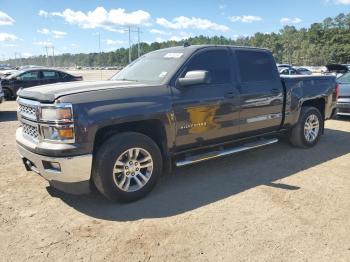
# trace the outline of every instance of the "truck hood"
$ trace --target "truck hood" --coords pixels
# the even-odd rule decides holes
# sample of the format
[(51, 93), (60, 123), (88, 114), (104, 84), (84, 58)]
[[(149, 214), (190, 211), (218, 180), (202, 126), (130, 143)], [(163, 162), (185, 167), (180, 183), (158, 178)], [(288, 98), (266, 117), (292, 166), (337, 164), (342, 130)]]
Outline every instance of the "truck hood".
[(53, 102), (60, 97), (68, 95), (100, 90), (129, 88), (148, 85), (147, 84), (138, 82), (130, 81), (111, 81), (80, 81), (65, 83), (58, 83), (46, 85), (37, 86), (29, 88), (22, 89), (17, 93), (19, 97), (28, 99), (35, 100), (42, 102)]

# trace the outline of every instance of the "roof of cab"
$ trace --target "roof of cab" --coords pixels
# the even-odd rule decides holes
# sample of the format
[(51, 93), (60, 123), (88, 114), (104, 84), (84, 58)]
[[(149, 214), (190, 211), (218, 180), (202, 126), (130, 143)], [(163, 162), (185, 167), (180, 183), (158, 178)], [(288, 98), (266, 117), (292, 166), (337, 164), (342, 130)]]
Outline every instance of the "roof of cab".
[(255, 50), (264, 51), (270, 52), (270, 50), (264, 48), (252, 47), (244, 46), (224, 45), (219, 45), (206, 44), (202, 45), (191, 45), (177, 46), (160, 49), (154, 51), (154, 52), (173, 51), (183, 52), (188, 51), (193, 52), (197, 50), (206, 48), (215, 47), (227, 47), (235, 49)]

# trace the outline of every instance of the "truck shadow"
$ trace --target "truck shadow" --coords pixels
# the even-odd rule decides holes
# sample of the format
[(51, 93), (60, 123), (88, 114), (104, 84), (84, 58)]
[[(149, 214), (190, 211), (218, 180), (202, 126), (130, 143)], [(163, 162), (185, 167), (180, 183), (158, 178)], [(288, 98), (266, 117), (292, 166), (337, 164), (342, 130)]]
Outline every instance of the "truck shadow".
[(17, 121), (17, 112), (15, 111), (0, 111), (0, 122), (15, 121)]
[(148, 218), (158, 218), (176, 215), (222, 200), (258, 186), (271, 186), (279, 190), (299, 190), (299, 185), (287, 185), (279, 182), (278, 180), (294, 175), (300, 171), (308, 169), (328, 161), (350, 153), (349, 143), (350, 139), (350, 132), (326, 129), (325, 134), (316, 147), (305, 150), (294, 148), (283, 142), (271, 146), (215, 160), (192, 166), (177, 169), (170, 175), (164, 177), (153, 191), (143, 199), (136, 202), (125, 204), (111, 203), (96, 193), (83, 196), (75, 196), (62, 193), (49, 187), (48, 190), (51, 195), (61, 198), (66, 204), (87, 215), (96, 218), (115, 221), (130, 221)]

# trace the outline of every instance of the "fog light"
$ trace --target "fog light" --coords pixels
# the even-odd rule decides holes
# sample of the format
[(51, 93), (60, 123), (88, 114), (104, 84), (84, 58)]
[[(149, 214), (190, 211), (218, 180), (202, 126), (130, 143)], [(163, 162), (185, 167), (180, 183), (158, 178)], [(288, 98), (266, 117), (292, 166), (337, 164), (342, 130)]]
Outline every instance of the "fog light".
[(49, 170), (53, 170), (59, 172), (61, 171), (60, 163), (56, 162), (43, 161), (43, 165), (45, 169)]

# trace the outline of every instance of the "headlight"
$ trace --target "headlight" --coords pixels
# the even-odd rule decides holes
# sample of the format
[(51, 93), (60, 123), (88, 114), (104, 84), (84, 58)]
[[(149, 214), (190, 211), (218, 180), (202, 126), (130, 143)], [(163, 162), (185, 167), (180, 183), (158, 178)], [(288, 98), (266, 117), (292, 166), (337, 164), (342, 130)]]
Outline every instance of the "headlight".
[(74, 128), (72, 125), (68, 126), (58, 126), (46, 125), (42, 125), (41, 128), (41, 133), (43, 137), (44, 140), (56, 141), (61, 142), (74, 142)]
[(74, 132), (74, 124), (73, 111), (72, 104), (66, 103), (60, 103), (56, 104), (41, 104), (39, 112), (40, 132), (43, 139), (48, 141), (70, 143), (74, 143), (75, 139)]
[(72, 106), (71, 104), (56, 104), (54, 105), (50, 105), (48, 106), (44, 105), (41, 107), (39, 119), (41, 121), (63, 122), (64, 123), (73, 121), (73, 117)]

